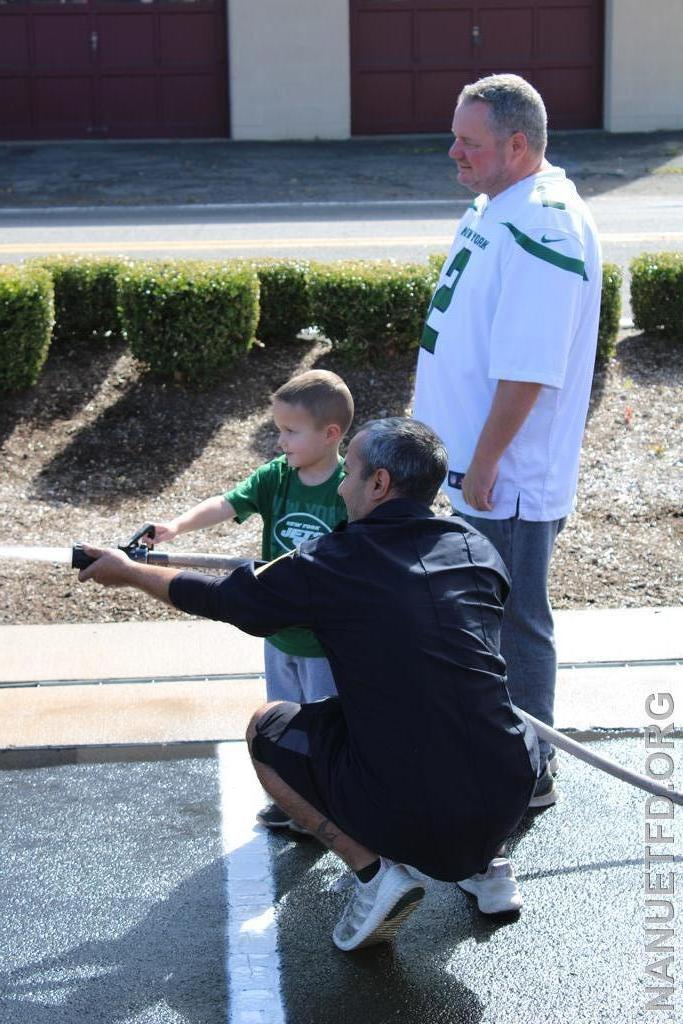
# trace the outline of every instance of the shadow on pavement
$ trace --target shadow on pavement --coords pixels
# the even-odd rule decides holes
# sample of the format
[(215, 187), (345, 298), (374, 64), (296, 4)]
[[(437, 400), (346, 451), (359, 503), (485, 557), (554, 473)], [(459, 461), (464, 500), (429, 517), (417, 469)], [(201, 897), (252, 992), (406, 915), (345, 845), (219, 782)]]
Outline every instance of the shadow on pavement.
[[(186, 1024), (225, 1024), (227, 997), (223, 972), (225, 908), (215, 895), (224, 891), (222, 861), (217, 861), (186, 880), (153, 908), (135, 927), (113, 939), (89, 940), (56, 956), (41, 958), (20, 968), (0, 972), (0, 1019), (17, 1024), (73, 1024), (78, 1021), (107, 1022), (133, 1020), (159, 1003), (167, 1004)], [(116, 907), (110, 909), (115, 920)]]
[[(456, 1019), (461, 1024), (479, 1024), (485, 1008), (479, 998), (448, 967), (459, 944), (475, 932), (481, 942), (503, 925), (499, 922), (477, 921), (474, 913), (463, 912), (459, 899), (450, 897), (454, 887), (432, 885), (421, 905), (401, 929), (394, 942), (347, 954), (336, 949), (330, 935), (349, 895), (329, 892), (330, 884), (340, 872), (341, 863), (312, 840), (292, 841), (284, 838), (273, 844), (275, 878), (278, 897), (278, 925), (284, 996), (289, 1018), (300, 1024), (347, 1024), (352, 1020), (368, 1024), (393, 1021), (451, 1022)], [(449, 892), (448, 900), (442, 899), (442, 889)]]

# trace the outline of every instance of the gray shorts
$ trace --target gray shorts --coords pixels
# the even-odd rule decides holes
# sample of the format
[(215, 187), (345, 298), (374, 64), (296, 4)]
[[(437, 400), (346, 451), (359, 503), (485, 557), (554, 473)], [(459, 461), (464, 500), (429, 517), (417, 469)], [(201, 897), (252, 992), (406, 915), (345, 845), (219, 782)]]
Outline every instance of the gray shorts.
[(267, 701), (285, 701), (301, 704), (310, 703), (338, 695), (328, 659), (322, 657), (304, 657), (287, 654), (281, 651), (266, 639), (264, 646), (266, 693)]

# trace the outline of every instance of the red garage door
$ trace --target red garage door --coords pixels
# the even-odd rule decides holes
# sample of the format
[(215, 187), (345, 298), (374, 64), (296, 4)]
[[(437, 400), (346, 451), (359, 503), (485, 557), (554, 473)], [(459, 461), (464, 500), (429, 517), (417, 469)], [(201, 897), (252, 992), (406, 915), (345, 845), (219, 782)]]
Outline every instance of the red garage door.
[(352, 94), (352, 129), (354, 134), (448, 131), (455, 101), (462, 86), (481, 76), (496, 72), (516, 72), (531, 81), (541, 92), (548, 108), (550, 125), (554, 129), (595, 128), (602, 126), (603, 30), (603, 0), (489, 0), (479, 3), (472, 0), (351, 0)]
[(117, 0), (12, 0), (0, 2), (0, 137), (9, 139), (227, 136), (227, 100), (225, 0)]

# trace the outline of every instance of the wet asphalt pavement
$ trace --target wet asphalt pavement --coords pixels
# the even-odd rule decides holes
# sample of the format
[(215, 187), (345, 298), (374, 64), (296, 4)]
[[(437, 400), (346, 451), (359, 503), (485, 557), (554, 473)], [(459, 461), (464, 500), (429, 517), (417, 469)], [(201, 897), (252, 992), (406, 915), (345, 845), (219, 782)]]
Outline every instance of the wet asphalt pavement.
[[(210, 1024), (234, 1020), (226, 978), (228, 907), (215, 747), (186, 744), (162, 747), (0, 753), (3, 895), (1, 909), (0, 1021), (4, 1024)], [(643, 880), (645, 794), (564, 755), (561, 761), (561, 800), (555, 807), (529, 816), (512, 844), (512, 857), (526, 904), (515, 919), (483, 917), (472, 899), (452, 885), (432, 883), (422, 904), (397, 935), (396, 943), (348, 955), (335, 950), (329, 935), (347, 897), (329, 891), (341, 864), (309, 838), (269, 837), (284, 1018), (290, 1024), (480, 1024), (640, 1024), (655, 1019), (670, 1024), (681, 1017), (646, 1011), (645, 968), (666, 954), (645, 953), (643, 942), (645, 911)], [(581, 736), (594, 749), (642, 773), (647, 752), (640, 734), (608, 732)], [(255, 1011), (239, 1022), (273, 1024)], [(675, 850), (680, 858), (682, 830), (677, 816)], [(245, 814), (244, 809), (224, 805), (223, 814)], [(681, 924), (674, 939), (680, 964)]]

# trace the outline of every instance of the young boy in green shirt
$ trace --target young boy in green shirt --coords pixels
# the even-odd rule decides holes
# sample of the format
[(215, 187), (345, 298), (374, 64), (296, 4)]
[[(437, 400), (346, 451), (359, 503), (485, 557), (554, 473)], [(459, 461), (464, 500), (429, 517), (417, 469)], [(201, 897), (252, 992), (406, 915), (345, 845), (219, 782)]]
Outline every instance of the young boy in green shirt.
[[(209, 498), (167, 523), (155, 523), (154, 543), (172, 540), (179, 535), (232, 519), (240, 523), (257, 512), (263, 521), (261, 557), (268, 562), (303, 543), (331, 531), (347, 516), (345, 506), (337, 491), (343, 476), (343, 462), (338, 449), (352, 422), (354, 409), (351, 393), (342, 379), (331, 371), (311, 370), (292, 378), (274, 393), (272, 403), (273, 418), (279, 433), (278, 443), (284, 454), (257, 469), (246, 479), (229, 491)], [(266, 638), (264, 648), (267, 699), (308, 703), (335, 695), (336, 689), (329, 664), (313, 632), (302, 628), (288, 628)], [(294, 824), (285, 812), (273, 803), (258, 813), (259, 820), (270, 828), (284, 828)]]

